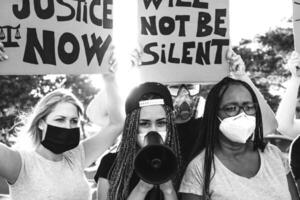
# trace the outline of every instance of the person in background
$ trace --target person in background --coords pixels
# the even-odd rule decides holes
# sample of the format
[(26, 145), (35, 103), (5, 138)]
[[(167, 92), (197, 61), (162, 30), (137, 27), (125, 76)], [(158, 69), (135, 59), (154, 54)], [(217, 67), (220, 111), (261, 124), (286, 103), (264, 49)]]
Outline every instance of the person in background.
[(182, 193), (181, 200), (205, 200), (209, 199), (214, 200), (246, 200), (255, 199), (259, 200), (290, 199), (299, 199), (296, 187), (287, 162), (278, 148), (271, 144), (266, 144), (263, 139), (262, 112), (256, 95), (252, 88), (245, 82), (226, 77), (215, 85), (210, 91), (207, 98), (202, 121), (202, 127), (200, 135), (203, 134), (202, 139), (197, 139), (197, 143), (192, 155), (192, 160), (187, 168), (181, 184), (179, 192)]
[(167, 86), (172, 96), (174, 111), (176, 127), (180, 143), (181, 152), (184, 165), (186, 165), (194, 144), (198, 134), (201, 127), (201, 119), (203, 106), (205, 102), (204, 98), (200, 96), (200, 84), (188, 84), (168, 84)]
[(205, 105), (205, 100), (200, 94), (201, 90), (201, 86), (200, 84), (190, 83), (186, 83), (182, 84), (168, 84), (166, 85), (168, 88), (172, 96), (173, 104), (174, 108), (175, 120), (176, 124), (181, 124), (186, 123), (191, 120), (202, 116), (203, 108), (204, 103)]
[(286, 91), (283, 95), (277, 111), (276, 113), (276, 117), (278, 121), (278, 131), (284, 135), (293, 139), (293, 141), (290, 146), (290, 162), (291, 170), (297, 184), (298, 191), (300, 191), (300, 148), (300, 119), (296, 118), (296, 113), (298, 92), (300, 84), (300, 55), (298, 52), (294, 51), (288, 61), (287, 66), (291, 73), (291, 77), (288, 83)]
[(114, 75), (114, 70), (116, 66), (116, 60), (111, 56), (110, 61), (110, 69), (107, 73), (103, 74), (106, 90), (110, 91), (108, 97), (108, 101), (107, 109), (109, 112), (110, 120), (109, 124), (100, 131), (91, 137), (80, 142), (80, 137), (82, 130), (81, 123), (84, 111), (81, 103), (70, 91), (63, 89), (58, 89), (51, 92), (40, 99), (33, 109), (32, 113), (23, 118), (23, 126), (18, 133), (18, 135), (26, 134), (32, 143), (32, 149), (12, 149), (0, 143), (0, 176), (7, 180), (10, 190), (10, 196), (12, 200), (46, 200), (50, 199), (61, 200), (87, 200), (91, 198), (90, 189), (84, 173), (84, 168), (89, 166), (112, 144), (115, 139), (121, 132), (124, 123), (122, 115), (118, 107), (121, 106)]

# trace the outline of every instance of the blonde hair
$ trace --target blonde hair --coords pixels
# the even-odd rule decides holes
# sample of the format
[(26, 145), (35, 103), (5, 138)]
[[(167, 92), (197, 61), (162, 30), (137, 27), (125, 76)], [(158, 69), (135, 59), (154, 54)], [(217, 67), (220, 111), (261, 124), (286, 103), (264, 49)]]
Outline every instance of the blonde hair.
[(39, 128), (38, 126), (41, 119), (46, 119), (44, 118), (48, 116), (48, 114), (52, 112), (55, 106), (60, 103), (65, 102), (73, 104), (78, 110), (79, 116), (83, 115), (83, 106), (82, 104), (76, 96), (68, 90), (64, 89), (58, 89), (49, 93), (40, 99), (31, 112), (24, 115), (20, 117), (22, 126), (19, 130), (18, 132), (24, 132), (28, 134), (31, 140), (32, 146), (33, 147), (35, 147), (40, 144), (40, 143), (42, 139), (42, 132)]

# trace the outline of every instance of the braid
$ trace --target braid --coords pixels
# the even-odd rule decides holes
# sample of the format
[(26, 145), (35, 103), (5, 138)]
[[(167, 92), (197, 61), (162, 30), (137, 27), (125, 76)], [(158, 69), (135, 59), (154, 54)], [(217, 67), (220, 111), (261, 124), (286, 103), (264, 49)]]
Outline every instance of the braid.
[[(204, 111), (202, 124), (203, 124), (202, 130), (205, 135), (205, 141), (199, 141), (197, 147), (193, 153), (193, 158), (200, 154), (205, 148), (205, 153), (203, 171), (204, 180), (203, 189), (203, 199), (207, 200), (211, 199), (210, 186), (211, 181), (215, 174), (214, 149), (218, 145), (220, 132), (219, 129), (220, 121), (217, 119), (219, 106), (224, 94), (228, 88), (232, 85), (241, 85), (245, 87), (250, 93), (253, 99), (254, 103), (258, 103), (257, 97), (251, 87), (247, 83), (237, 80), (226, 77), (212, 88), (207, 97)], [(261, 113), (259, 106), (258, 106), (256, 114), (256, 128), (254, 134), (254, 150), (259, 149), (263, 151), (265, 147), (265, 143), (263, 139), (262, 118)]]
[(167, 126), (167, 130), (168, 136), (166, 142), (166, 143), (174, 152), (176, 156), (177, 160), (178, 168), (178, 172), (172, 181), (173, 181), (174, 188), (177, 190), (179, 187), (180, 181), (182, 177), (183, 173), (182, 158), (180, 150), (180, 147), (178, 135), (176, 130), (174, 121), (174, 116), (171, 109), (167, 106), (164, 106), (165, 112), (166, 112)]
[(108, 179), (110, 186), (108, 194), (108, 199), (113, 200), (117, 199), (119, 200), (126, 199), (128, 195), (129, 189), (129, 183), (133, 173), (134, 165), (134, 159), (136, 155), (137, 149), (136, 133), (138, 132), (138, 127), (139, 123), (138, 122), (140, 113), (140, 109), (136, 109), (127, 115), (125, 122), (122, 139), (120, 145), (118, 149), (118, 153), (113, 165), (110, 170)]
[[(130, 182), (133, 174), (134, 168), (134, 160), (138, 151), (137, 140), (136, 136), (138, 132), (139, 125), (140, 109), (136, 109), (127, 115), (126, 118), (121, 142), (118, 148), (118, 153), (116, 159), (113, 164), (109, 172), (108, 178), (110, 186), (108, 193), (108, 200), (116, 200), (114, 199), (122, 200), (127, 198), (129, 194)], [(163, 106), (166, 113), (167, 127), (167, 134), (166, 143), (174, 152), (176, 156), (178, 165), (178, 171), (172, 181), (176, 191), (179, 187), (181, 177), (183, 173), (182, 168), (182, 161), (181, 157), (179, 141), (175, 126), (174, 119), (171, 108), (167, 106)]]

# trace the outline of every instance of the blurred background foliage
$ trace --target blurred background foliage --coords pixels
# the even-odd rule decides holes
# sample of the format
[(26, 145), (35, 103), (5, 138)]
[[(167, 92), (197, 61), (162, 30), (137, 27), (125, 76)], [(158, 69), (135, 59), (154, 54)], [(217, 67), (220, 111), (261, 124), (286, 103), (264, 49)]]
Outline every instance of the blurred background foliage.
[(34, 75), (32, 76), (0, 76), (0, 141), (10, 146), (11, 146), (13, 142), (11, 139), (16, 136), (14, 130), (15, 126), (17, 126), (17, 116), (22, 112), (30, 112), (31, 108), (36, 104), (39, 99), (47, 93), (54, 90), (58, 88), (67, 88), (71, 89), (74, 94), (83, 102), (85, 106), (89, 103), (94, 96), (99, 90), (99, 88), (95, 88), (92, 83), (88, 75), (61, 75), (57, 76), (41, 75)]

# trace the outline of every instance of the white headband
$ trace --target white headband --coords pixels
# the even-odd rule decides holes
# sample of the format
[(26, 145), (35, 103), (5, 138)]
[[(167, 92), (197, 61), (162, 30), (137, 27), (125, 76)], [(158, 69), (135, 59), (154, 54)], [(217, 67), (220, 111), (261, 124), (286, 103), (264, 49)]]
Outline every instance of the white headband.
[(139, 101), (139, 107), (142, 107), (156, 105), (164, 105), (164, 99), (149, 99), (151, 100), (147, 100)]

